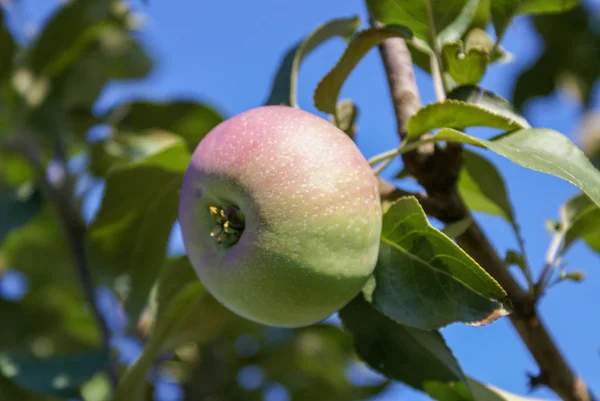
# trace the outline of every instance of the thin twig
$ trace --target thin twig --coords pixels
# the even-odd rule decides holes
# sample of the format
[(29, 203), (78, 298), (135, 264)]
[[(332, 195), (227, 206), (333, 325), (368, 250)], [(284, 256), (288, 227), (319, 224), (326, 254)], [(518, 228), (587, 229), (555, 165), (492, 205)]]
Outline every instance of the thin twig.
[[(510, 316), (511, 321), (540, 368), (540, 383), (546, 385), (566, 401), (590, 401), (594, 399), (582, 379), (576, 376), (555, 344), (539, 315), (535, 306), (535, 300), (531, 294), (523, 290), (507, 268), (487, 237), (475, 221), (465, 233), (457, 237), (458, 244), (492, 275), (507, 292), (514, 306), (514, 311)], [(461, 164), (456, 158), (460, 156), (459, 148), (453, 147), (446, 153), (429, 148), (425, 150), (427, 157), (413, 157), (413, 152), (404, 155), (405, 167), (425, 188), (430, 196), (420, 196), (426, 202), (423, 206), (427, 213), (447, 223), (459, 220), (469, 215), (469, 211), (456, 189), (456, 182), (452, 180), (453, 176), (448, 177), (443, 175), (441, 180), (437, 175), (443, 173), (444, 168), (451, 171)], [(379, 48), (388, 78), (400, 137), (406, 136), (406, 124), (420, 106), (411, 57), (402, 38), (385, 40)], [(388, 187), (382, 197), (387, 202), (392, 201), (394, 196), (405, 196), (402, 190), (397, 193)], [(416, 149), (418, 155), (421, 149)]]

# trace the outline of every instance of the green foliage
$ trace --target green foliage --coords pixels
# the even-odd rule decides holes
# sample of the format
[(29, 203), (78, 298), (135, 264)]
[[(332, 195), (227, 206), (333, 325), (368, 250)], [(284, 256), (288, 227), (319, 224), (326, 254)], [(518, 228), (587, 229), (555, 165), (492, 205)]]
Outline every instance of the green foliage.
[(48, 357), (60, 353), (71, 353), (97, 345), (99, 338), (95, 323), (89, 313), (81, 308), (83, 295), (77, 283), (73, 279), (75, 269), (71, 257), (70, 250), (56, 217), (49, 209), (45, 208), (21, 227), (10, 232), (0, 247), (0, 272), (6, 267), (23, 273), (28, 278), (28, 291), (20, 301), (9, 301), (0, 299), (0, 315), (12, 324), (4, 325), (0, 335), (0, 350), (18, 350), (19, 352)]
[(487, 323), (507, 314), (504, 303), (506, 294), (493, 278), (453, 242), (429, 224), (421, 207), (415, 198), (403, 198), (392, 205), (384, 215), (379, 258), (374, 274), (376, 288), (367, 290), (367, 296), (374, 307), (396, 322), (422, 329), (436, 329), (453, 322), (460, 321), (475, 325)]
[(444, 128), (437, 133), (434, 140), (459, 142), (482, 147), (486, 147), (522, 166), (559, 177), (575, 185), (586, 193), (595, 203), (600, 204), (600, 173), (577, 147), (565, 136), (555, 131), (547, 129), (523, 129), (509, 133), (505, 133), (490, 140), (485, 140), (472, 137), (454, 129)]
[(528, 128), (529, 124), (512, 108), (508, 102), (498, 96), (474, 86), (463, 86), (457, 88), (448, 94), (448, 99), (440, 102), (432, 103), (420, 109), (409, 121), (407, 128), (409, 140), (415, 139), (421, 135), (437, 128), (454, 128), (459, 130), (470, 127), (481, 126), (513, 131), (522, 128)]
[(435, 331), (426, 331), (402, 325), (391, 320), (375, 309), (359, 295), (350, 303), (339, 312), (345, 328), (353, 334), (357, 354), (374, 369), (388, 377), (405, 383), (418, 390), (427, 392), (430, 385), (436, 382), (459, 382), (467, 380), (458, 363), (441, 335)]
[[(594, 18), (590, 17), (590, 12), (581, 5), (566, 13), (553, 15), (541, 15), (534, 18), (534, 26), (544, 42), (544, 51), (536, 62), (519, 76), (514, 89), (513, 100), (516, 107), (522, 109), (527, 100), (541, 96), (547, 96), (557, 89), (564, 88), (579, 98), (585, 107), (591, 107), (590, 103), (594, 85), (600, 75), (600, 65), (597, 61), (600, 57), (600, 32), (594, 28)], [(572, 45), (577, 42), (577, 46)]]
[(0, 353), (0, 372), (22, 387), (40, 394), (67, 398), (80, 396), (80, 386), (87, 381), (107, 364), (109, 357), (109, 350), (102, 349), (73, 355), (59, 356), (41, 359), (9, 353)]
[(161, 130), (176, 134), (186, 141), (190, 150), (193, 151), (200, 141), (210, 130), (223, 121), (223, 117), (215, 110), (208, 105), (188, 100), (175, 100), (170, 102), (160, 103), (144, 101), (139, 101), (120, 105), (107, 112), (103, 120), (114, 127), (117, 133), (127, 132), (134, 133), (139, 133), (150, 130)]
[(191, 156), (184, 141), (174, 143), (147, 157), (111, 170), (106, 179), (106, 191), (99, 211), (89, 228), (88, 237), (88, 248), (92, 267), (107, 285), (113, 286), (116, 278), (124, 274), (128, 279), (130, 290), (126, 293), (127, 301), (126, 306), (130, 315), (135, 321), (146, 303), (148, 294), (166, 257), (166, 246), (177, 216), (178, 191)]
[(511, 224), (514, 222), (514, 211), (509, 199), (504, 182), (498, 171), (490, 161), (479, 154), (467, 150), (463, 150), (463, 155), (464, 165), (459, 178), (458, 187), (469, 209), (495, 215), (504, 219)]
[(358, 63), (367, 53), (372, 48), (388, 38), (396, 37), (405, 38), (411, 38), (411, 32), (403, 26), (394, 26), (396, 25), (379, 28), (371, 28), (357, 33), (351, 40), (347, 48), (341, 58), (336, 65), (323, 79), (318, 85), (314, 94), (314, 100), (316, 108), (324, 112), (335, 115), (336, 111), (337, 100), (342, 87), (349, 75)]
[[(262, 400), (262, 392), (274, 382), (287, 388), (293, 401), (366, 399), (383, 391), (391, 381), (400, 381), (440, 401), (529, 401), (466, 376), (437, 329), (454, 321), (479, 326), (506, 314), (510, 305), (502, 288), (450, 238), (460, 237), (475, 221), (470, 215), (438, 230), (432, 227), (415, 197), (406, 197), (392, 204), (384, 215), (379, 260), (371, 282), (340, 312), (343, 328), (326, 322), (299, 329), (278, 329), (256, 324), (233, 314), (205, 291), (186, 256), (168, 259), (167, 245), (176, 221), (179, 189), (193, 149), (224, 117), (208, 103), (176, 97), (166, 103), (143, 98), (120, 104), (100, 115), (93, 108), (109, 82), (145, 78), (153, 63), (134, 33), (136, 13), (120, 0), (75, 0), (61, 4), (30, 43), (17, 42), (12, 37), (4, 8), (0, 8), (0, 276), (12, 272), (25, 276), (28, 290), (18, 299), (0, 299), (0, 382), (0, 400), (49, 401), (79, 397), (87, 401), (144, 401), (150, 398), (149, 370), (165, 372), (183, 385), (186, 399)], [(549, 129), (532, 129), (519, 112), (527, 100), (564, 87), (577, 95), (587, 107), (600, 72), (600, 36), (588, 11), (575, 0), (367, 0), (369, 10), (384, 26), (360, 31), (358, 17), (334, 19), (322, 25), (291, 47), (282, 59), (266, 103), (297, 106), (299, 66), (312, 51), (336, 36), (349, 42), (343, 56), (315, 89), (315, 105), (353, 139), (359, 111), (352, 100), (338, 100), (341, 89), (358, 62), (386, 38), (406, 38), (415, 64), (431, 74), (432, 60), (441, 63), (439, 74), (446, 85), (445, 100), (425, 106), (409, 121), (407, 145), (448, 141), (491, 150), (524, 167), (560, 177), (583, 190), (564, 204), (551, 234), (562, 240), (556, 254), (560, 258), (579, 240), (600, 253), (600, 173), (567, 137)], [(110, 286), (128, 313), (128, 333), (146, 341), (143, 353), (131, 367), (118, 369), (120, 383), (114, 393), (105, 372), (111, 356), (86, 296), (77, 259), (88, 265), (94, 283)], [(528, 271), (524, 246), (504, 180), (496, 168), (483, 154), (464, 150), (457, 188), (469, 209), (501, 217), (515, 230), (520, 250), (506, 252), (505, 263)], [(532, 13), (534, 25), (545, 45), (539, 60), (518, 78), (513, 104), (478, 85), (490, 64), (511, 57), (499, 44), (513, 17)], [(105, 185), (100, 208), (89, 226), (81, 221), (83, 195), (75, 194), (73, 183), (84, 186), (89, 177)], [(42, 182), (51, 162), (69, 162), (74, 155), (87, 161), (81, 171), (69, 171), (65, 181), (54, 189), (66, 192), (51, 196), (52, 180)], [(347, 369), (358, 364), (357, 357), (384, 376), (371, 385), (359, 385), (348, 380)], [(242, 388), (236, 380), (241, 370), (249, 366), (259, 367), (265, 380), (255, 391)], [(490, 140), (475, 138), (460, 131), (477, 125), (504, 131)], [(79, 239), (67, 236), (71, 222), (61, 220), (59, 212), (66, 204), (84, 233)], [(89, 129), (102, 124), (109, 127), (109, 136), (92, 142), (85, 139)], [(559, 279), (582, 280), (581, 272), (561, 272)], [(494, 25), (498, 42), (484, 31), (488, 21)], [(84, 242), (83, 255), (77, 255), (77, 240)]]
[(455, 82), (460, 85), (475, 84), (479, 82), (485, 73), (488, 62), (488, 53), (483, 49), (474, 47), (465, 49), (462, 42), (447, 43), (443, 48), (443, 55), (445, 64), (449, 73)]
[(358, 27), (360, 20), (356, 17), (331, 20), (327, 23), (320, 26), (314, 31), (287, 52), (274, 79), (270, 95), (266, 103), (270, 105), (286, 105), (298, 107), (297, 100), (297, 85), (300, 66), (304, 58), (310, 54), (315, 49), (323, 43), (334, 37), (339, 36), (346, 40), (350, 39), (352, 35)]
[(466, 32), (470, 25), (477, 9), (478, 0), (418, 0), (409, 2), (400, 0), (367, 0), (369, 9), (377, 20), (385, 24), (396, 24), (405, 26), (412, 31), (415, 37), (432, 45), (432, 37), (437, 38), (442, 44), (457, 40)]
[(566, 252), (573, 243), (578, 240), (583, 240), (595, 251), (600, 252), (600, 232), (598, 228), (600, 224), (600, 207), (584, 194), (578, 194), (572, 198), (562, 206), (560, 216), (561, 214), (560, 231), (564, 236), (562, 247), (562, 252)]
[(497, 1), (490, 1), (491, 9), (491, 16), (497, 37), (501, 38), (513, 17), (519, 14), (532, 14), (555, 13), (564, 12), (578, 5), (580, 0), (499, 0)]

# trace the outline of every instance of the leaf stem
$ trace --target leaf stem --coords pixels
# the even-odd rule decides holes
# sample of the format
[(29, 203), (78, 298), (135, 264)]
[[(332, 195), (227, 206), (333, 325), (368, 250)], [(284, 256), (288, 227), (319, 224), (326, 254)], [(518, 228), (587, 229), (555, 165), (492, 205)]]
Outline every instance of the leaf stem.
[(432, 76), (434, 81), (434, 85), (438, 101), (444, 100), (447, 94), (450, 90), (446, 81), (444, 78), (444, 71), (446, 70), (439, 42), (437, 38), (437, 33), (435, 25), (435, 19), (433, 13), (433, 8), (431, 0), (426, 0), (425, 3), (427, 9), (430, 38), (431, 45), (434, 55), (432, 58), (431, 63)]

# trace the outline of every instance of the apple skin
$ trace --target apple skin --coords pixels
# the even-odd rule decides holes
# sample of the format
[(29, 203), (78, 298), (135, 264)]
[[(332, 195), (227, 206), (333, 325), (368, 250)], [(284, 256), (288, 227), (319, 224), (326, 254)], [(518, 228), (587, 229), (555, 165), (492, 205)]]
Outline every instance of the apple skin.
[[(288, 106), (262, 106), (242, 113), (223, 122), (212, 130), (195, 149), (181, 188), (179, 210), (179, 218), (185, 248), (190, 261), (207, 291), (231, 311), (252, 321), (275, 327), (301, 327), (319, 322), (339, 310), (361, 291), (374, 269), (378, 256), (382, 216), (377, 180), (370, 166), (352, 140), (334, 125), (313, 114)], [(215, 220), (210, 207), (239, 209), (246, 222), (237, 242), (229, 245), (219, 244), (214, 236)]]

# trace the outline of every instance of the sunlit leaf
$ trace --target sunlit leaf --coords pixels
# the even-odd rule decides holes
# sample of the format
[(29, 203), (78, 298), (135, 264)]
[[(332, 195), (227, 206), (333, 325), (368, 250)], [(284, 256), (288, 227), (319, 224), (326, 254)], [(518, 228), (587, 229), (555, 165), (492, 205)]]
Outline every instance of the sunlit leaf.
[(562, 246), (565, 252), (575, 241), (583, 239), (594, 251), (600, 252), (600, 207), (584, 194), (578, 194), (572, 198), (561, 207), (561, 230), (564, 234), (564, 240)]
[(506, 294), (497, 282), (468, 255), (451, 240), (429, 224), (421, 207), (415, 198), (409, 197), (401, 199), (392, 205), (384, 215), (379, 258), (374, 272), (375, 288), (367, 294), (374, 307), (398, 323), (422, 329), (436, 329), (454, 322), (463, 322), (474, 325), (487, 324), (509, 313), (505, 306)]
[(447, 100), (429, 104), (418, 111), (409, 121), (407, 128), (409, 139), (414, 139), (425, 133), (437, 128), (449, 128), (462, 129), (470, 127), (481, 126), (510, 131), (529, 127), (528, 123), (513, 110), (500, 101), (500, 97), (494, 97), (487, 92), (471, 90), (472, 87), (460, 87), (458, 92), (454, 91)]
[(176, 142), (147, 157), (111, 170), (106, 179), (106, 189), (101, 206), (88, 231), (87, 246), (92, 267), (105, 282), (112, 286), (116, 277), (123, 275), (128, 278), (130, 290), (127, 295), (126, 308), (134, 322), (145, 305), (152, 286), (165, 259), (167, 243), (177, 216), (179, 192), (184, 173), (189, 162), (190, 154), (184, 142)]
[(367, 54), (370, 49), (384, 41), (385, 39), (394, 37), (409, 38), (413, 35), (406, 27), (393, 25), (380, 28), (371, 28), (360, 32), (354, 35), (344, 53), (334, 68), (324, 77), (315, 90), (314, 97), (315, 106), (320, 110), (333, 115), (336, 111), (337, 100), (342, 87), (349, 75), (361, 59)]
[[(394, 24), (403, 25), (412, 31), (415, 37), (432, 44), (431, 37), (435, 35), (441, 43), (451, 42), (460, 38), (469, 27), (477, 10), (478, 1), (474, 0), (416, 0), (412, 1), (396, 0), (368, 0), (367, 3), (371, 12), (377, 20), (385, 24)], [(431, 16), (428, 11), (429, 6), (431, 10)]]
[(330, 39), (339, 36), (348, 41), (351, 36), (358, 27), (360, 21), (357, 16), (351, 18), (342, 18), (332, 20), (320, 26), (288, 51), (281, 63), (279, 70), (275, 76), (271, 92), (266, 104), (273, 105), (287, 105), (297, 107), (297, 85), (300, 66), (304, 58), (320, 45)]
[(582, 151), (565, 136), (555, 131), (547, 129), (523, 129), (501, 135), (491, 140), (485, 140), (476, 138), (452, 129), (441, 129), (436, 136), (436, 140), (460, 142), (482, 147), (486, 147), (522, 166), (559, 177), (575, 185), (587, 194), (596, 204), (600, 205), (600, 173), (585, 156)]
[[(128, 132), (139, 133), (153, 129), (164, 130), (180, 136), (187, 142), (189, 149), (193, 150), (210, 130), (223, 121), (223, 118), (217, 111), (206, 104), (189, 100), (175, 100), (163, 103), (144, 101), (138, 101), (117, 106), (105, 114), (104, 120), (109, 124), (114, 125), (117, 130)], [(110, 118), (117, 118), (116, 122), (112, 123)]]

